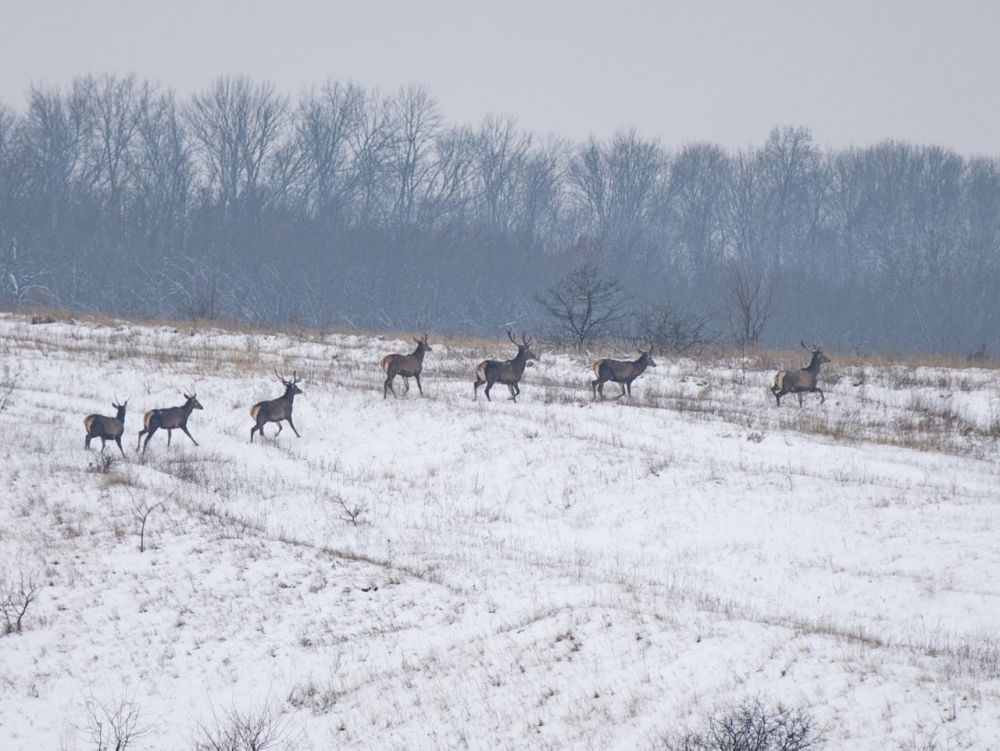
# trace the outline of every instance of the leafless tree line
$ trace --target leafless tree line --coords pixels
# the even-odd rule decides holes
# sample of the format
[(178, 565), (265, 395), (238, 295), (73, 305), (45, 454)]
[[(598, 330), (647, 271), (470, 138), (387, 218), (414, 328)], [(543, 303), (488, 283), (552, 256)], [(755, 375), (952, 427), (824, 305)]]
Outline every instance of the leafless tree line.
[(189, 98), (137, 77), (83, 76), (64, 88), (33, 86), (19, 109), (0, 104), (0, 306), (45, 303), (112, 313), (404, 327), (416, 320), (439, 330), (492, 330), (498, 320), (535, 327), (547, 313), (532, 301), (572, 270), (592, 265), (647, 305), (666, 304), (711, 320), (737, 342), (795, 342), (803, 331), (832, 345), (862, 350), (883, 347), (968, 351), (984, 342), (997, 349), (1000, 281), (1000, 165), (996, 158), (964, 158), (943, 148), (891, 142), (856, 149), (824, 151), (803, 128), (776, 128), (763, 145), (733, 153), (704, 142), (672, 150), (631, 130), (581, 144), (527, 134), (510, 118), (487, 116), (477, 127), (448, 125), (430, 91), (416, 86), (386, 93), (332, 80), (291, 99), (271, 85), (239, 77), (218, 78)]

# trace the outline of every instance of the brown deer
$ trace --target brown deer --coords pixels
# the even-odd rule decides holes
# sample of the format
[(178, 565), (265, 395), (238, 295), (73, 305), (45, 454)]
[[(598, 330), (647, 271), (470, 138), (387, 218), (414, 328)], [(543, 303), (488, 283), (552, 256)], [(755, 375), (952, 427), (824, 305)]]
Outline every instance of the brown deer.
[(787, 393), (795, 393), (798, 397), (799, 406), (802, 406), (804, 393), (819, 393), (821, 397), (821, 403), (825, 403), (825, 395), (817, 384), (821, 364), (831, 362), (823, 353), (821, 349), (814, 346), (811, 348), (800, 341), (801, 346), (812, 354), (809, 364), (804, 368), (797, 371), (779, 371), (774, 378), (774, 383), (770, 390), (776, 399), (777, 404), (780, 408), (780, 398)]
[(254, 433), (258, 431), (263, 438), (263, 426), (269, 422), (274, 422), (278, 424), (278, 430), (274, 437), (277, 438), (282, 429), (281, 421), (286, 419), (296, 436), (300, 437), (292, 420), (292, 414), (293, 402), (295, 395), (303, 393), (297, 384), (302, 380), (297, 378), (297, 372), (293, 372), (293, 380), (283, 379), (275, 370), (275, 375), (285, 387), (284, 395), (275, 399), (258, 402), (251, 407), (250, 413), (256, 424), (251, 429), (249, 442), (253, 443)]
[(597, 378), (591, 382), (594, 399), (600, 393), (602, 399), (604, 398), (603, 391), (604, 384), (609, 380), (620, 385), (621, 393), (615, 398), (619, 399), (626, 395), (631, 399), (631, 383), (649, 367), (657, 366), (651, 355), (652, 345), (647, 350), (643, 350), (637, 342), (632, 342), (639, 352), (639, 357), (633, 361), (623, 361), (611, 359), (601, 359), (594, 362), (592, 367)]
[(511, 395), (510, 399), (516, 402), (516, 397), (520, 394), (519, 382), (528, 361), (537, 359), (535, 354), (530, 351), (529, 347), (531, 340), (522, 334), (521, 344), (516, 341), (510, 329), (506, 329), (509, 340), (519, 349), (513, 359), (506, 361), (487, 360), (478, 364), (476, 370), (476, 380), (474, 384), (474, 399), (478, 399), (478, 387), (486, 383), (485, 394), (490, 402), (490, 391), (494, 383), (500, 383), (508, 386)]
[(102, 453), (105, 448), (106, 440), (115, 440), (124, 458), (124, 453), (121, 442), (124, 426), (125, 417), (128, 400), (120, 404), (113, 401), (112, 405), (116, 412), (115, 418), (94, 414), (88, 415), (84, 420), (86, 432), (85, 449), (89, 450), (91, 439), (100, 438), (102, 442)]
[[(192, 411), (196, 409), (200, 410), (204, 408), (197, 399), (194, 393), (190, 395), (182, 392), (186, 401), (182, 406), (147, 411), (144, 416), (144, 429), (139, 432), (139, 442), (137, 452), (142, 444), (142, 453), (144, 453), (150, 439), (158, 429), (165, 429), (168, 433), (168, 446), (170, 445), (173, 429), (181, 429), (192, 441), (195, 445), (199, 445), (187, 429), (187, 422)], [(145, 442), (142, 442), (142, 437), (145, 433), (146, 437)]]
[(387, 376), (384, 383), (384, 400), (390, 390), (396, 397), (397, 395), (393, 387), (393, 380), (398, 375), (404, 378), (405, 389), (404, 394), (409, 394), (409, 377), (415, 377), (421, 396), (423, 396), (420, 378), (424, 354), (432, 350), (428, 343), (428, 336), (425, 332), (421, 338), (414, 338), (417, 344), (416, 349), (410, 355), (391, 354), (384, 357), (381, 361), (381, 367)]

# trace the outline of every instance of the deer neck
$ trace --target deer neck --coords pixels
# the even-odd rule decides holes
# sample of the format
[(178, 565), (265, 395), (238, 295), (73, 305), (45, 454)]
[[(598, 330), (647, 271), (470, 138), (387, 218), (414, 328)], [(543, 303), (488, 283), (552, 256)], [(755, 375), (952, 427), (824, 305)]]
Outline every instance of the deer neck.
[(809, 372), (815, 374), (819, 372), (821, 365), (818, 354), (813, 354), (811, 360), (809, 364), (805, 369)]
[(412, 355), (422, 362), (425, 352), (425, 346), (423, 342), (418, 343), (416, 348), (413, 352)]
[(520, 351), (511, 362), (512, 367), (519, 375), (522, 374), (525, 368), (527, 360), (527, 351)]
[(287, 386), (284, 394), (282, 397), (282, 399), (290, 404), (294, 401), (295, 393), (291, 386)]

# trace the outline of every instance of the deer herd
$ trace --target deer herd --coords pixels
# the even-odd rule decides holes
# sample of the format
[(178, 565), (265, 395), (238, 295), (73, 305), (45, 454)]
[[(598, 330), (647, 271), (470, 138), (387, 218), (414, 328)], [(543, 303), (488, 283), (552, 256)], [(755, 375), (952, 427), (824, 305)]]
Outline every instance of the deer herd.
[[(474, 399), (478, 399), (478, 388), (485, 384), (484, 392), (488, 401), (494, 384), (506, 385), (514, 403), (520, 393), (519, 382), (529, 362), (537, 359), (530, 347), (532, 339), (523, 334), (519, 342), (508, 328), (506, 334), (518, 351), (511, 360), (484, 360), (475, 367)], [(657, 365), (652, 356), (652, 343), (644, 348), (634, 341), (639, 357), (634, 360), (598, 359), (591, 365), (596, 378), (590, 382), (594, 399), (604, 398), (603, 387), (609, 381), (619, 385), (620, 393), (613, 398), (631, 397), (631, 384), (647, 369)], [(250, 443), (256, 435), (264, 436), (264, 426), (271, 422), (278, 424), (274, 438), (280, 434), (283, 421), (287, 421), (296, 436), (300, 437), (292, 419), (294, 397), (303, 393), (298, 385), (301, 381), (295, 372), (289, 381), (275, 371), (275, 376), (286, 389), (281, 396), (254, 404), (249, 411), (254, 424), (250, 431)], [(777, 372), (770, 390), (780, 408), (781, 396), (791, 393), (797, 395), (800, 408), (805, 394), (818, 393), (823, 404), (825, 395), (818, 385), (820, 365), (831, 362), (817, 346), (808, 346), (802, 341), (800, 345), (811, 354), (810, 363), (802, 369)], [(191, 394), (184, 393), (185, 402), (181, 406), (148, 410), (143, 416), (143, 429), (139, 432), (136, 450), (144, 453), (152, 436), (160, 429), (166, 430), (169, 447), (173, 429), (180, 429), (197, 446), (197, 442), (188, 430), (187, 423), (192, 411), (204, 409), (193, 390)], [(422, 337), (414, 337), (417, 346), (411, 354), (389, 354), (381, 360), (381, 367), (386, 376), (383, 386), (383, 399), (391, 392), (397, 397), (392, 381), (399, 375), (404, 379), (404, 394), (409, 392), (409, 378), (415, 378), (421, 397), (423, 393), (420, 377), (425, 354), (432, 351), (426, 332)], [(100, 438), (102, 453), (108, 440), (114, 441), (124, 456), (121, 440), (123, 434), (128, 399), (119, 405), (116, 399), (112, 405), (116, 412), (115, 417), (92, 414), (84, 418), (86, 433), (85, 448), (89, 449), (92, 438)]]

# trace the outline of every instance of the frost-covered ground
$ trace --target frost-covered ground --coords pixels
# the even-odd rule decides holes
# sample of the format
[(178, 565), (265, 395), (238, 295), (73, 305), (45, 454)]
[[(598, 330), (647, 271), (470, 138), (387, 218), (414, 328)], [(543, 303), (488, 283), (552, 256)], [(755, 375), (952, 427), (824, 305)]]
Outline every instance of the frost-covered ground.
[[(0, 746), (5, 749), (93, 749), (94, 719), (131, 707), (144, 734), (131, 748), (188, 748), (235, 711), (275, 717), (285, 746), (297, 748), (657, 748), (665, 737), (701, 724), (710, 711), (756, 697), (809, 711), (835, 749), (996, 748), (1000, 734), (1000, 370), (833, 363), (822, 377), (828, 400), (787, 398), (779, 411), (766, 391), (774, 362), (666, 359), (635, 384), (633, 404), (590, 401), (588, 358), (548, 352), (524, 376), (520, 402), (472, 400), (472, 366), (486, 355), (509, 356), (510, 344), (432, 340), (423, 378), (427, 396), (382, 400), (379, 358), (410, 343), (345, 335), (295, 336), (75, 322), (31, 325), (22, 317), (1, 316), (0, 326), (0, 582), (40, 585), (20, 633), (0, 637)], [(300, 440), (289, 431), (250, 446), (248, 405), (281, 394), (272, 369), (305, 377), (294, 409)], [(113, 397), (130, 397), (124, 459), (107, 466), (83, 449), (85, 414), (109, 414)], [(205, 408), (190, 418), (197, 448), (181, 433), (155, 435), (145, 458), (134, 451), (144, 409), (181, 404), (182, 389), (194, 389)], [(139, 513), (162, 501), (147, 519), (145, 552), (139, 552)], [(800, 366), (809, 358), (800, 351), (786, 364)]]

